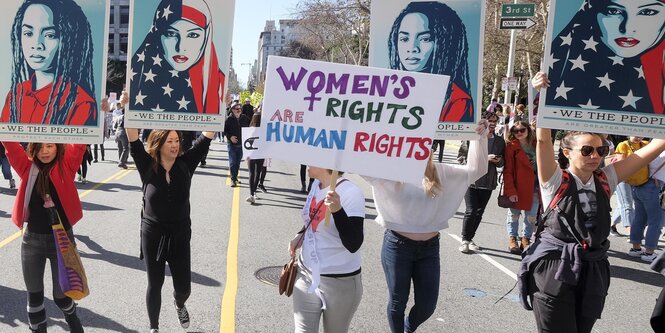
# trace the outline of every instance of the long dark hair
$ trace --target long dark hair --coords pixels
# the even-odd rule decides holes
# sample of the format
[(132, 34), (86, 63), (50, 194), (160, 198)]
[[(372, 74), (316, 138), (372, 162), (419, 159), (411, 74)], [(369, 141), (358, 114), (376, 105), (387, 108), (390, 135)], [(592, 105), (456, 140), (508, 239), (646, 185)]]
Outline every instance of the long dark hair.
[[(426, 68), (421, 72), (450, 75), (452, 81), (465, 91), (469, 91), (470, 83), (468, 61), (468, 45), (465, 26), (455, 11), (445, 4), (434, 1), (427, 2), (411, 2), (397, 17), (392, 26), (388, 42), (390, 69), (404, 69), (399, 58), (397, 47), (399, 28), (404, 17), (408, 14), (419, 13), (427, 17), (434, 42), (434, 47)], [(448, 96), (453, 88), (449, 87)]]
[(38, 168), (39, 172), (35, 184), (38, 192), (43, 198), (46, 194), (50, 194), (49, 177), (50, 173), (54, 166), (58, 165), (58, 169), (61, 175), (64, 179), (64, 173), (60, 162), (64, 156), (65, 148), (64, 144), (56, 144), (56, 157), (49, 163), (44, 163), (39, 160), (38, 154), (44, 144), (45, 143), (29, 143), (27, 147), (27, 155)]
[(51, 89), (48, 103), (41, 123), (45, 123), (48, 118), (50, 124), (64, 124), (77, 99), (79, 86), (94, 98), (95, 92), (92, 61), (93, 47), (90, 25), (80, 6), (74, 0), (25, 0), (17, 12), (12, 26), (11, 37), (13, 57), (10, 102), (10, 122), (19, 122), (22, 105), (22, 91), (16, 91), (17, 87), (21, 88), (21, 83), (31, 78), (34, 72), (26, 62), (21, 46), (21, 29), (26, 10), (31, 5), (39, 4), (48, 7), (53, 13), (53, 21), (60, 40), (58, 50), (54, 60), (53, 73), (55, 78)]

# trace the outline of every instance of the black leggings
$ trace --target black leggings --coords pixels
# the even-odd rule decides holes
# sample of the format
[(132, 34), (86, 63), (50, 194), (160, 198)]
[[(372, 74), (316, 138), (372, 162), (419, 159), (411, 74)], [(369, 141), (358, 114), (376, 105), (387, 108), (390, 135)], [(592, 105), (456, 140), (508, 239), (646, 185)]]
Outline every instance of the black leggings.
[(105, 158), (105, 151), (104, 144), (94, 144), (93, 146), (93, 150), (94, 160), (97, 161), (98, 159), (98, 145), (101, 151), (101, 159), (104, 160)]
[(492, 190), (484, 189), (478, 189), (469, 187), (466, 192), (464, 197), (466, 206), (466, 209), (464, 215), (462, 230), (462, 239), (466, 241), (472, 241), (481, 222), (484, 211), (492, 194)]
[(78, 174), (82, 176), (82, 178), (86, 178), (87, 174), (88, 167), (87, 162), (88, 161), (84, 158), (78, 171)]
[[(165, 237), (159, 228), (142, 223), (141, 230), (141, 247), (148, 278), (148, 286), (146, 294), (146, 303), (151, 329), (159, 329), (159, 315), (161, 307), (161, 291), (165, 276), (165, 265), (168, 261), (174, 288), (173, 296), (179, 308), (184, 306), (191, 293), (191, 258), (190, 249), (191, 229), (183, 234), (176, 232), (177, 236)], [(162, 250), (160, 254), (160, 242)]]
[[(264, 168), (263, 165), (265, 159), (254, 159), (249, 161), (249, 179), (250, 195), (255, 195), (258, 184), (262, 183), (261, 174)], [(263, 174), (263, 178), (265, 178), (265, 174)]]

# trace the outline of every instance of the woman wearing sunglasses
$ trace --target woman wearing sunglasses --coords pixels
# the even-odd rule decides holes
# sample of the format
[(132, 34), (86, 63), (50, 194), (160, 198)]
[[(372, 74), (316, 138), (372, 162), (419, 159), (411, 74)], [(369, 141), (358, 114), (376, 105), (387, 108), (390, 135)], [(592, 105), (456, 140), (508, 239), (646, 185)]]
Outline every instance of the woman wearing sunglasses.
[[(665, 148), (665, 140), (657, 139), (650, 144), (622, 160), (598, 169), (603, 157), (609, 153), (609, 147), (604, 145), (600, 135), (587, 132), (568, 132), (562, 140), (563, 153), (570, 163), (566, 170), (560, 169), (555, 161), (550, 129), (537, 128), (537, 149), (538, 175), (545, 212), (542, 219), (542, 229), (523, 257), (518, 276), (522, 305), (529, 310), (533, 309), (539, 332), (591, 332), (596, 320), (600, 318), (609, 286), (610, 273), (607, 252), (609, 246), (610, 218), (610, 197), (618, 182), (625, 180), (660, 154)], [(531, 82), (538, 89), (549, 86), (545, 73), (538, 73)], [(565, 192), (559, 193), (561, 185), (565, 184)]]
[[(536, 173), (536, 167), (535, 134), (527, 121), (515, 121), (508, 134), (505, 152), (505, 166), (503, 171), (504, 193), (514, 204), (513, 208), (509, 208), (507, 215), (507, 230), (509, 237), (509, 243), (508, 248), (511, 253), (518, 254), (529, 245), (534, 224), (536, 220), (540, 201)], [(519, 239), (518, 236), (521, 212), (524, 211), (524, 218), (522, 222), (522, 232)]]

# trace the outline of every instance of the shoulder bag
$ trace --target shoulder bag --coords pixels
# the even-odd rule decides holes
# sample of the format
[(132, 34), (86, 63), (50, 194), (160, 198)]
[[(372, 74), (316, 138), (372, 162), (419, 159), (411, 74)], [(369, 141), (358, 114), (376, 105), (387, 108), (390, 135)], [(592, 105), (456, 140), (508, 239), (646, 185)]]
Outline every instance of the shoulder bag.
[(69, 237), (62, 223), (58, 212), (49, 196), (46, 198), (45, 203), (51, 222), (52, 229), (56, 245), (56, 251), (58, 270), (58, 281), (61, 289), (65, 295), (75, 300), (80, 300), (88, 295), (89, 291), (86, 274), (79, 254), (75, 244)]

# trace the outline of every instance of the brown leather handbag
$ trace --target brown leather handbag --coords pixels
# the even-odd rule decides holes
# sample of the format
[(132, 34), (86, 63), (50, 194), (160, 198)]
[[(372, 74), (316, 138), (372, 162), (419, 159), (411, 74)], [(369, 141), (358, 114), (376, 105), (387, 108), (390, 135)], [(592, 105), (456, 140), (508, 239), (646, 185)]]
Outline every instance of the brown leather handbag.
[(292, 294), (295, 282), (297, 277), (298, 271), (298, 265), (295, 255), (284, 265), (280, 274), (279, 285), (279, 295), (285, 294), (289, 298)]

